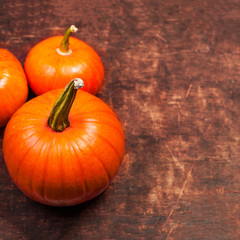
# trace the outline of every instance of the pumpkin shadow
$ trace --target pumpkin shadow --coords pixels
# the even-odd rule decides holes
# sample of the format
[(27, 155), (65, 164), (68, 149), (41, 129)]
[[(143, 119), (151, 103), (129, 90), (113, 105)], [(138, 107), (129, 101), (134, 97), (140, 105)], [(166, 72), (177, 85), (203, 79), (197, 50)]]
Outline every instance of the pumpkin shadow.
[(28, 89), (29, 89), (27, 100), (28, 101), (36, 97), (37, 96), (30, 87), (30, 85)]
[(4, 219), (5, 224), (3, 224), (14, 231), (11, 232), (2, 237), (9, 237), (13, 239), (17, 236), (21, 236), (22, 239), (60, 239), (64, 238), (73, 237), (74, 232), (76, 235), (76, 229), (80, 228), (85, 221), (82, 219), (95, 218), (90, 216), (93, 210), (96, 206), (99, 199), (96, 198), (85, 203), (80, 204), (75, 206), (67, 207), (53, 207), (41, 204), (33, 201), (27, 197), (23, 194), (14, 185), (13, 192), (14, 198), (7, 201), (2, 207), (0, 203), (0, 210), (3, 214), (0, 214), (0, 219)]
[(0, 127), (0, 138), (2, 141), (4, 133), (5, 129), (5, 127)]
[(9, 175), (2, 156), (0, 156), (0, 169), (1, 173), (0, 178), (0, 225), (4, 226), (4, 229), (0, 230), (0, 236), (4, 239), (16, 239), (16, 237), (20, 239), (53, 239), (72, 238), (74, 233), (79, 227), (90, 219), (94, 223), (94, 218), (93, 214), (99, 206), (98, 205), (105, 197), (101, 198), (102, 194), (95, 198), (87, 202), (75, 206), (67, 207), (54, 207), (41, 204), (30, 199), (23, 194), (17, 187)]

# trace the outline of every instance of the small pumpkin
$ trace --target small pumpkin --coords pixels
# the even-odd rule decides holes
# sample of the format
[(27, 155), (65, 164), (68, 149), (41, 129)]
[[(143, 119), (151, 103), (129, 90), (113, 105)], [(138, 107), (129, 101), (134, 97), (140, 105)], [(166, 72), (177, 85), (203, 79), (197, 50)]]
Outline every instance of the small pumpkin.
[(5, 126), (7, 122), (15, 111), (26, 101), (28, 94), (28, 86), (26, 77), (22, 66), (18, 59), (9, 51), (5, 49), (0, 49), (0, 127)]
[(83, 90), (95, 95), (99, 90), (103, 82), (104, 76), (104, 70), (102, 62), (99, 56), (93, 48), (84, 42), (76, 38), (69, 36), (78, 30), (73, 24), (66, 32), (64, 36), (56, 36), (45, 39), (33, 47), (27, 55), (24, 66), (27, 77), (31, 88), (36, 95), (40, 95), (48, 91), (59, 88), (63, 88), (74, 78), (81, 78), (84, 82)]
[(117, 171), (123, 158), (124, 152), (124, 136), (121, 125), (113, 111), (101, 100), (93, 95), (83, 91), (76, 91), (83, 85), (81, 79), (74, 79), (66, 86), (65, 90), (61, 89), (53, 90), (29, 101), (22, 106), (12, 117), (6, 127), (3, 140), (3, 150), (5, 162), (8, 170), (12, 178), (18, 187), (30, 198), (41, 203), (54, 206), (69, 206), (78, 204), (91, 199), (100, 194), (107, 187)]

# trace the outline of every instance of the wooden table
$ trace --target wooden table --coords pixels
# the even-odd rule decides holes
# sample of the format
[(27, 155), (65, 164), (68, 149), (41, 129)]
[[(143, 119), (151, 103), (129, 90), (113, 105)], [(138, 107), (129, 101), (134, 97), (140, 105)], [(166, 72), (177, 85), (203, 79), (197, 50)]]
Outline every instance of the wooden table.
[[(91, 1), (85, 0), (50, 0), (14, 1), (0, 0), (0, 47), (10, 50), (23, 64), (26, 56), (31, 47), (45, 38), (56, 35), (62, 35), (71, 24), (75, 24), (80, 30), (74, 35), (91, 45), (100, 55), (105, 67), (105, 81), (98, 96), (111, 106), (121, 121), (126, 137), (126, 151), (123, 162), (116, 177), (105, 192), (89, 202), (71, 208), (53, 208), (36, 203), (24, 196), (13, 183), (6, 169), (1, 146), (0, 151), (0, 239), (65, 239), (160, 239), (201, 240), (205, 239), (222, 240), (240, 238), (240, 55), (240, 1), (236, 0), (209, 1), (185, 0), (110, 0)], [(1, 128), (0, 143), (5, 129)], [(35, 96), (30, 92), (29, 99)]]

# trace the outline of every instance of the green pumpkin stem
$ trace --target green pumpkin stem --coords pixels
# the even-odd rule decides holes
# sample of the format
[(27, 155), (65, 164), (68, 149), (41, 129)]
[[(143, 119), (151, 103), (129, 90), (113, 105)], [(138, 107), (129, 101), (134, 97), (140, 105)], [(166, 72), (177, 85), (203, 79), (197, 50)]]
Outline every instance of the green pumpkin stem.
[(54, 106), (53, 107), (48, 120), (48, 126), (52, 128), (53, 130), (57, 132), (61, 132), (65, 130), (65, 128), (69, 127), (70, 125), (69, 118), (68, 120), (69, 113), (73, 103), (78, 89), (83, 87), (84, 85), (83, 81), (79, 78), (75, 78), (66, 86), (63, 92), (57, 100)]
[(68, 53), (69, 51), (69, 38), (71, 34), (72, 33), (76, 32), (78, 29), (73, 25), (71, 25), (69, 29), (66, 32), (64, 36), (60, 45), (59, 50), (62, 53)]

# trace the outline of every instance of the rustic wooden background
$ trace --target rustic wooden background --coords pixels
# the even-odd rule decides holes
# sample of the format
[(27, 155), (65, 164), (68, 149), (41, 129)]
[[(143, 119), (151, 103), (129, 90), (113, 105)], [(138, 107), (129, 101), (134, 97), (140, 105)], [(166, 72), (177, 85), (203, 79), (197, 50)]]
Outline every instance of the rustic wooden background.
[[(23, 63), (28, 52), (33, 45), (48, 37), (61, 34), (73, 23), (81, 30), (74, 35), (91, 45), (99, 54), (104, 64), (106, 74), (104, 84), (98, 96), (113, 108), (122, 123), (126, 138), (126, 153), (122, 164), (116, 177), (107, 190), (97, 198), (84, 204), (69, 208), (53, 208), (36, 203), (24, 196), (18, 189), (10, 178), (5, 166), (1, 146), (0, 150), (0, 239), (65, 239), (153, 239), (214, 240), (239, 239), (240, 233), (240, 40), (240, 0), (234, 0), (122, 0), (42, 0), (20, 1), (0, 0), (0, 47), (10, 50)], [(0, 145), (3, 137), (4, 128), (1, 128)], [(35, 97), (31, 92), (29, 98)]]

